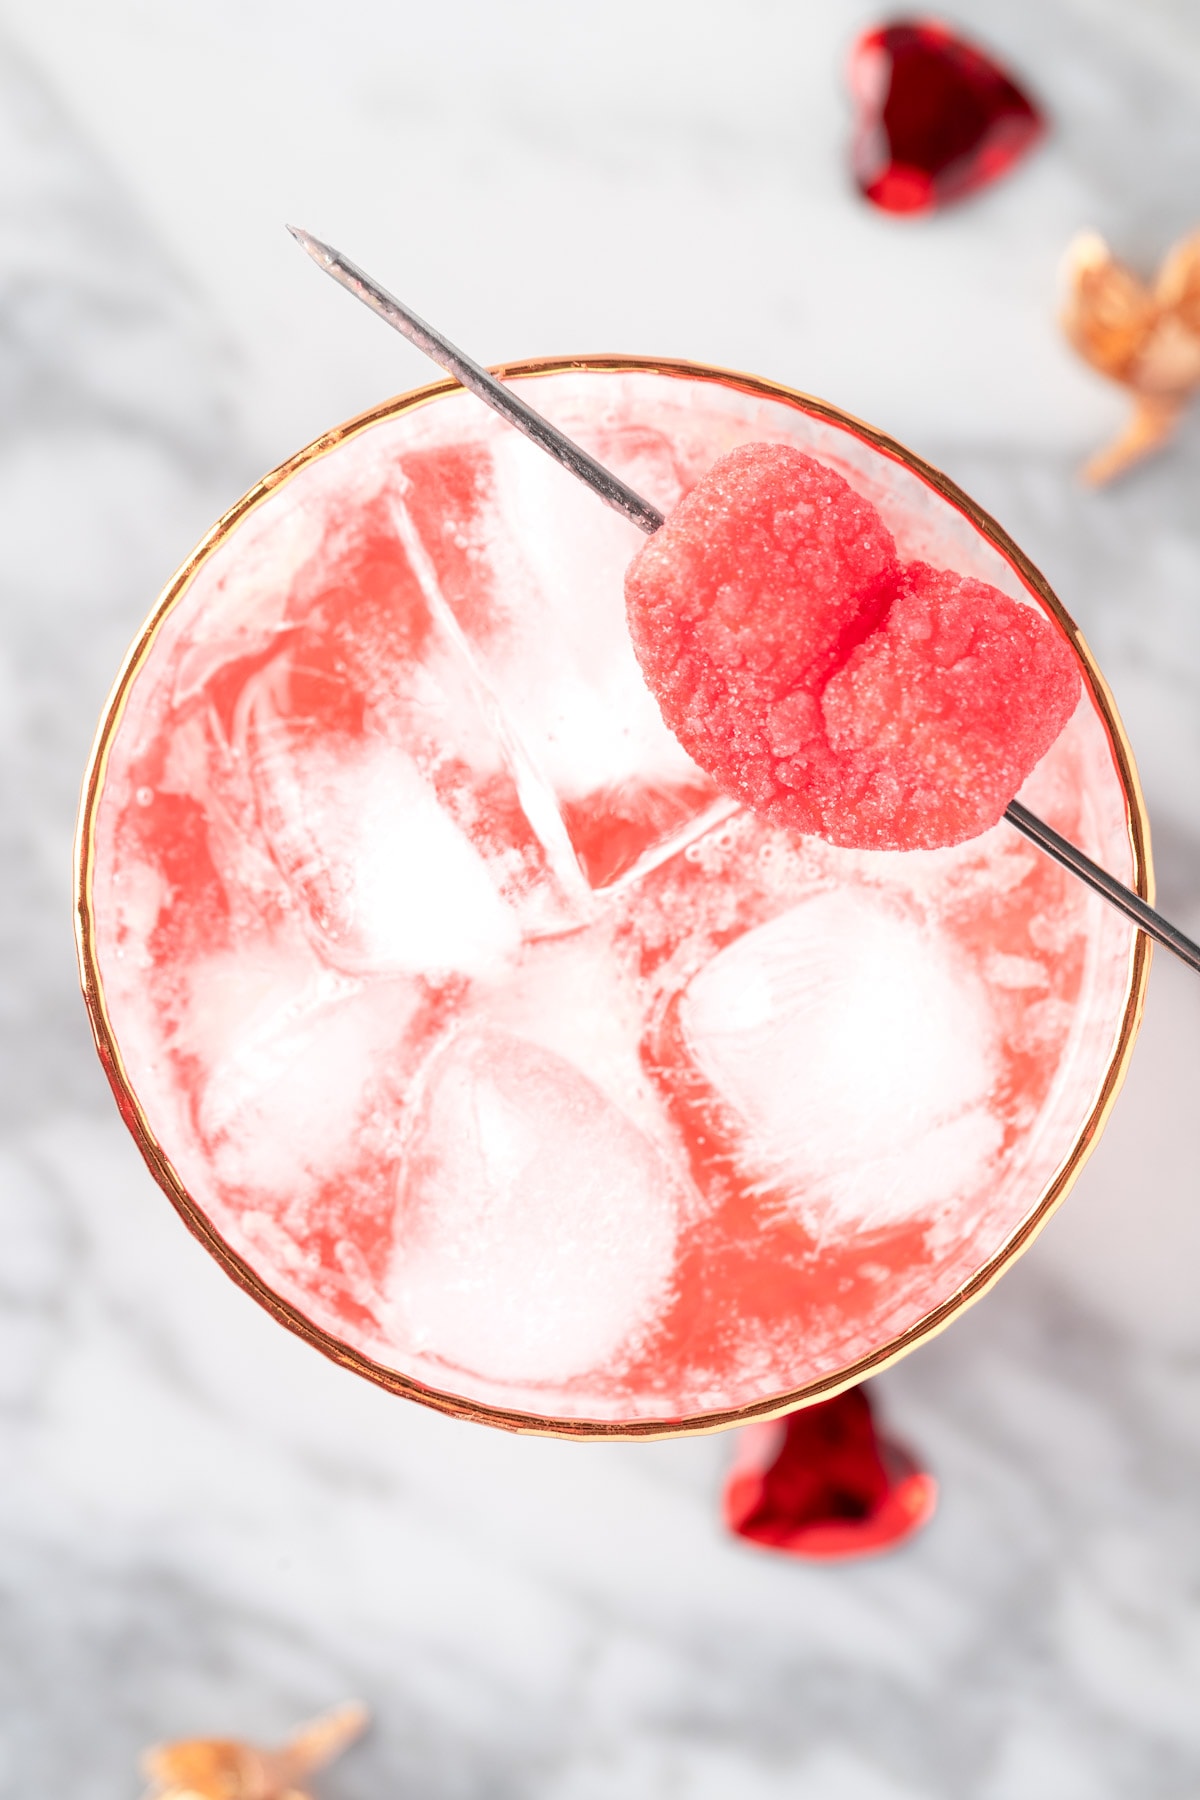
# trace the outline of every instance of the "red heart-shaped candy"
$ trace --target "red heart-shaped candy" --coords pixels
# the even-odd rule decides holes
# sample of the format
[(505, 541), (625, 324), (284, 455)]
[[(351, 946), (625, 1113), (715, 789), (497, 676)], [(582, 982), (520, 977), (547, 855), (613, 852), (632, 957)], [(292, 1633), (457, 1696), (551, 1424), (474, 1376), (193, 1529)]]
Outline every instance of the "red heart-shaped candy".
[(878, 1435), (864, 1388), (858, 1387), (775, 1421), (746, 1428), (726, 1482), (722, 1508), (726, 1526), (738, 1535), (767, 1548), (813, 1559), (846, 1559), (875, 1553), (897, 1546), (928, 1522), (936, 1508), (937, 1486), (933, 1477), (921, 1470), (909, 1453)]
[(925, 212), (990, 183), (1027, 151), (1044, 130), (1044, 119), (1030, 100), (995, 61), (937, 21), (898, 20), (861, 34), (852, 49), (848, 79), (859, 110), (852, 147), (852, 172), (863, 194), (880, 208), (897, 213)]
[(1077, 668), (1066, 638), (1042, 612), (982, 582), (901, 559), (878, 510), (838, 473), (788, 445), (749, 444), (717, 462), (632, 561), (626, 576), (627, 615), (635, 652), (667, 724), (697, 763), (728, 793), (783, 826), (858, 849), (928, 849), (964, 841), (993, 826), (1070, 717), (1081, 691)]

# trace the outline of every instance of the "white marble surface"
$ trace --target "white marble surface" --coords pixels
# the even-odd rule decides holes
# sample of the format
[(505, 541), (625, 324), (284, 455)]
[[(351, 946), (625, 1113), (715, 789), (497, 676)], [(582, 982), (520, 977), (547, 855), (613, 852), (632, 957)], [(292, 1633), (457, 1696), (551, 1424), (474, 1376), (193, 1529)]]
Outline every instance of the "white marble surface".
[(151, 1738), (204, 1731), (280, 1732), (306, 1711), (356, 1691), (376, 1709), (375, 1733), (326, 1779), (330, 1800), (409, 1795), (581, 1800), (1189, 1800), (1200, 1788), (1200, 1122), (1200, 984), (1160, 957), (1135, 1067), (1106, 1139), (1060, 1219), (987, 1302), (877, 1384), (888, 1417), (921, 1444), (944, 1485), (932, 1530), (893, 1559), (839, 1571), (785, 1563), (722, 1539), (713, 1510), (726, 1441), (595, 1448), (515, 1439), (455, 1424), (375, 1392), (274, 1327), (190, 1240), (140, 1164), (107, 1096), (77, 997), (69, 925), (69, 846), (79, 773), (106, 685), (155, 591), (214, 515), (266, 466), (335, 419), (425, 375), (419, 361), (308, 269), (279, 225), (288, 214), (332, 236), (488, 358), (559, 349), (655, 349), (737, 363), (822, 391), (912, 441), (990, 506), (1043, 567), (1093, 640), (1133, 732), (1155, 821), (1163, 898), (1183, 924), (1200, 927), (1200, 426), (1167, 459), (1102, 497), (1073, 485), (1074, 462), (1120, 415), (1119, 401), (1069, 359), (1050, 323), (1056, 262), (1068, 234), (1089, 222), (1147, 259), (1200, 217), (1200, 15), (1189, 0), (961, 0), (955, 8), (1036, 77), (1058, 129), (1020, 174), (969, 208), (920, 225), (870, 214), (845, 189), (838, 59), (864, 8), (847, 0), (612, 0), (603, 10), (536, 1), (107, 0), (0, 0), (0, 499), (3, 1081), (0, 1090), (0, 1795), (109, 1800), (136, 1792), (135, 1751)]

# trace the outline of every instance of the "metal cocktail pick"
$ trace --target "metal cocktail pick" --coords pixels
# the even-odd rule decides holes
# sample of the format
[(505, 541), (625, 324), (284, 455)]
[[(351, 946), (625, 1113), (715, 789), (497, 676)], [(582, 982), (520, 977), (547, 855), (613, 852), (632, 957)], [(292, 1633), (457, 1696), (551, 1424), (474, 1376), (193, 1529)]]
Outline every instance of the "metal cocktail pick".
[[(486, 369), (479, 365), (337, 251), (301, 229), (289, 225), (292, 236), (321, 268), (469, 390), (596, 492), (601, 499), (650, 535), (664, 523), (664, 515), (534, 410)], [(1200, 948), (1128, 887), (1112, 876), (1016, 799), (1006, 809), (1005, 818), (1037, 846), (1117, 908), (1141, 930), (1200, 973)]]

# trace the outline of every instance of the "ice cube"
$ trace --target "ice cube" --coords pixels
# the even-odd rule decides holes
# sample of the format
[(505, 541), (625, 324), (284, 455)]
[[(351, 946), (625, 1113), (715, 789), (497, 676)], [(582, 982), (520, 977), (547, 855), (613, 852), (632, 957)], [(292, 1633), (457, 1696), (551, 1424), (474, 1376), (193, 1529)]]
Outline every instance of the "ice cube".
[[(487, 459), (472, 462), (472, 480), (454, 479), (452, 459), (423, 453), (405, 460), (412, 481), (404, 506), (443, 603), (456, 618), (485, 681), (556, 804), (590, 884), (602, 889), (714, 802), (717, 791), (666, 730), (639, 672), (624, 620), (620, 578), (636, 541), (636, 531), (545, 459), (530, 455), (522, 440), (498, 434)], [(669, 444), (659, 433), (606, 433), (616, 465), (655, 473), (651, 488), (672, 504), (680, 491)], [(481, 567), (491, 577), (485, 605), (481, 605)], [(470, 546), (474, 560), (464, 564), (463, 544)], [(403, 520), (397, 517), (398, 533), (408, 538)]]
[(865, 890), (826, 891), (748, 933), (724, 950), (693, 979), (681, 1002), (681, 1027), (689, 1053), (736, 1119), (744, 1175), (787, 1191), (796, 1216), (821, 1233), (932, 1215), (944, 1203), (962, 1199), (983, 1180), (1001, 1140), (1001, 1128), (988, 1103), (999, 1069), (994, 1022), (986, 987), (944, 939), (912, 913)]
[(497, 1030), (460, 1034), (435, 1060), (401, 1178), (391, 1282), (398, 1338), (427, 1357), (504, 1382), (561, 1383), (596, 1369), (611, 1374), (652, 1328), (669, 1295), (678, 1223), (678, 1189), (667, 1164), (644, 1134), (576, 1067), (551, 1051)]
[(259, 814), (273, 856), (297, 900), (323, 954), (335, 967), (352, 971), (455, 972), (472, 976), (497, 971), (519, 946), (518, 918), (499, 892), (483, 856), (441, 804), (408, 755), (384, 739), (337, 737), (300, 742), (281, 725), (273, 735), (255, 739), (254, 776)]
[(233, 954), (208, 960), (194, 970), (186, 1033), (187, 1050), (211, 1071), (197, 1101), (197, 1125), (217, 1180), (232, 1189), (273, 1198), (294, 1212), (321, 1184), (356, 1161), (367, 1114), (418, 1004), (419, 988), (407, 981), (366, 982), (260, 949), (257, 955)]

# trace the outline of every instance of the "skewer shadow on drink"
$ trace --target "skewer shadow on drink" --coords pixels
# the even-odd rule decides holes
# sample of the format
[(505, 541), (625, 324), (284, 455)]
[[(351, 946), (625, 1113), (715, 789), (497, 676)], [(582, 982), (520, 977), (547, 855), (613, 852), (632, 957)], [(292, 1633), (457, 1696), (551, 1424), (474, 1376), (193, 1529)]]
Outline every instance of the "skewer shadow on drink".
[[(311, 445), (232, 508), (172, 581), (113, 690), (87, 779), (79, 836), (80, 961), (96, 1038), (125, 1117), (171, 1200), (231, 1273), (289, 1327), (359, 1374), (445, 1411), (511, 1428), (583, 1437), (672, 1435), (775, 1415), (850, 1387), (942, 1329), (1019, 1255), (1069, 1188), (1113, 1104), (1141, 1017), (1151, 932), (1194, 961), (1200, 953), (1152, 911), (1147, 824), (1128, 746), (1100, 672), (1048, 586), (1001, 530), (950, 482), (871, 427), (771, 382), (666, 360), (596, 357), (514, 365), (497, 380), (459, 356), (454, 374), (503, 407), (506, 423), (450, 381), (385, 404)], [(802, 461), (859, 521), (877, 519), (885, 577), (913, 585), (947, 572), (959, 604), (981, 590), (1017, 634), (1049, 645), (1062, 717), (986, 830), (932, 847), (894, 848), (797, 830), (731, 794), (666, 727), (634, 659), (622, 588), (641, 530), (656, 529), (725, 457), (764, 443)], [(444, 343), (339, 258), (340, 278), (419, 341)], [(851, 617), (841, 669), (889, 613), (881, 601), (872, 622)]]

